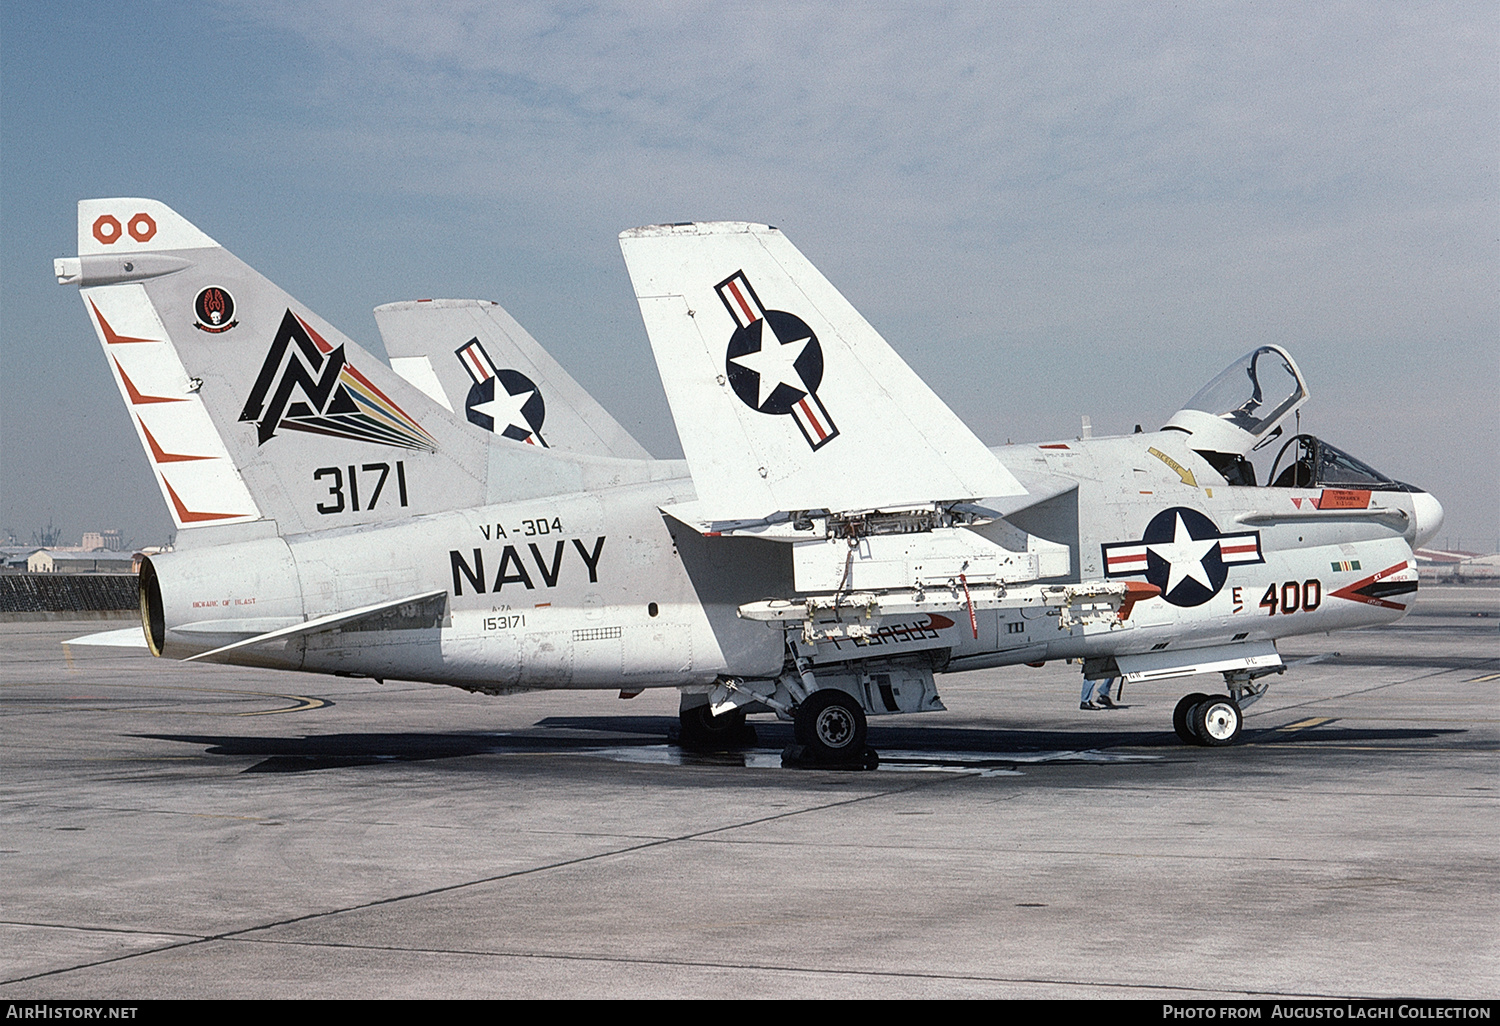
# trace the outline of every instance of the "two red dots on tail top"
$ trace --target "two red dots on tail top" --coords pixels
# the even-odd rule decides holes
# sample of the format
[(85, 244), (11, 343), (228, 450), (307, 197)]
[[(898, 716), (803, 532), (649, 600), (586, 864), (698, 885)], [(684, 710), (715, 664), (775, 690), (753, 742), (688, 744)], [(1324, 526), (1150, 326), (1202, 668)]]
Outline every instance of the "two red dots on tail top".
[(157, 223), (148, 213), (141, 212), (132, 215), (123, 229), (118, 219), (110, 214), (100, 215), (94, 222), (92, 228), (93, 235), (101, 244), (110, 245), (117, 241), (126, 230), (136, 242), (144, 243), (153, 238), (157, 231)]

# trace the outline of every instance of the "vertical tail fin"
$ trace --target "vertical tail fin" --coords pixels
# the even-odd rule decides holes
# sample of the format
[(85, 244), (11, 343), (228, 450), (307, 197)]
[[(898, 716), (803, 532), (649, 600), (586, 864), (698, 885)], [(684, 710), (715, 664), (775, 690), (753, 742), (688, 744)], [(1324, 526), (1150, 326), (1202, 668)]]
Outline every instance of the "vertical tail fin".
[(437, 400), (483, 431), (566, 451), (645, 460), (651, 455), (500, 306), (492, 301), (437, 299), (384, 304), (373, 311), (393, 368)]
[(179, 528), (273, 520), (282, 533), (350, 526), (494, 501), (501, 489), (539, 494), (578, 488), (579, 468), (546, 452), (501, 452), (386, 366), (162, 203), (120, 197), (79, 203), (79, 256), (55, 262), (59, 283), (77, 284), (159, 486)]

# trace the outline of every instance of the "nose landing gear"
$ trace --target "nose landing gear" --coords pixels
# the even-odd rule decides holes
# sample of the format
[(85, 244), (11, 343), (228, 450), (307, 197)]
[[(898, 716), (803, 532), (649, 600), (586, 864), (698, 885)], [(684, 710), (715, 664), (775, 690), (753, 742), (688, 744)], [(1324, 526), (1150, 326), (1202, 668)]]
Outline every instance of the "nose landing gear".
[[(1185, 744), (1216, 747), (1234, 744), (1239, 739), (1243, 725), (1243, 709), (1264, 695), (1270, 683), (1256, 683), (1254, 675), (1244, 669), (1223, 673), (1229, 695), (1189, 694), (1180, 700), (1173, 712), (1173, 730)], [(1266, 672), (1281, 673), (1284, 668), (1277, 668)]]

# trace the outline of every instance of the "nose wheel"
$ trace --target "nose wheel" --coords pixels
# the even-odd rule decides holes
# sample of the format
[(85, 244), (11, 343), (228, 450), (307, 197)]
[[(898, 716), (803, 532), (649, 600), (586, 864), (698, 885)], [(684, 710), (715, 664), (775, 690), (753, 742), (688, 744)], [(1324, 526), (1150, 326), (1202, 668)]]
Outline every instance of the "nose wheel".
[(1174, 709), (1173, 718), (1173, 725), (1175, 733), (1184, 744), (1195, 745), (1200, 743), (1191, 721), (1191, 715), (1197, 705), (1211, 696), (1201, 693), (1194, 693), (1183, 697)]
[(1202, 744), (1209, 746), (1226, 746), (1234, 743), (1239, 737), (1242, 728), (1243, 716), (1240, 706), (1233, 698), (1226, 696), (1214, 696), (1201, 703), (1195, 708), (1192, 721), (1194, 729)]
[(1185, 696), (1176, 706), (1173, 716), (1174, 731), (1185, 744), (1216, 747), (1230, 745), (1238, 740), (1243, 726), (1243, 714), (1240, 704), (1231, 697), (1222, 695), (1216, 696), (1195, 693)]

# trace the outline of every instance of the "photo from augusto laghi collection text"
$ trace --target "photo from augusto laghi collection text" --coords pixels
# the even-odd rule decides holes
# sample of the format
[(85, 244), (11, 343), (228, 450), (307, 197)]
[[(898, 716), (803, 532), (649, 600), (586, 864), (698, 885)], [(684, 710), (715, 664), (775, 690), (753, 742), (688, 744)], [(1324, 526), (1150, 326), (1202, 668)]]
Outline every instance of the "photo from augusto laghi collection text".
[(1162, 1003), (1162, 1019), (1234, 1020), (1491, 1020), (1494, 1003), (1453, 1002), (1351, 1001), (1347, 1002), (1301, 1002), (1291, 1003), (1269, 1002), (1219, 1003)]

